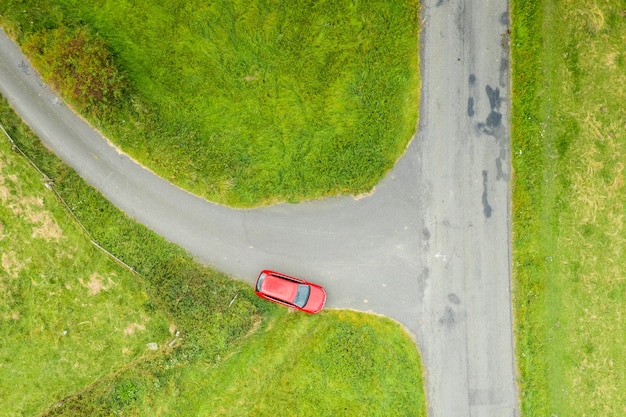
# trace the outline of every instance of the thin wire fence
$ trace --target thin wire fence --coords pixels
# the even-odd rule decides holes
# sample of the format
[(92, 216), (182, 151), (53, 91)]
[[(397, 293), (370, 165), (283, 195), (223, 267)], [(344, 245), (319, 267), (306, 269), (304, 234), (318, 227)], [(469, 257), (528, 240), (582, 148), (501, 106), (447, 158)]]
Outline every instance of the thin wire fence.
[(136, 270), (102, 246), (96, 241), (90, 232), (79, 219), (68, 204), (56, 190), (54, 187), (54, 181), (46, 175), (28, 155), (19, 147), (0, 122), (0, 129), (4, 134), (11, 145), (13, 151), (18, 153), (29, 162), (32, 166), (43, 178), (45, 188), (53, 192), (56, 197), (63, 205), (72, 218), (81, 228), (89, 239), (92, 244), (115, 261), (129, 270), (133, 273), (139, 275)]

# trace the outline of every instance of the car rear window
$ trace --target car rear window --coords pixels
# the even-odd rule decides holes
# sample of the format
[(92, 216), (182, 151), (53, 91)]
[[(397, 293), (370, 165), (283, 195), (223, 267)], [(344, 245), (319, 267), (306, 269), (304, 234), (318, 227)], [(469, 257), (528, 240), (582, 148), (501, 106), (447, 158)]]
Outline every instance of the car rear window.
[(297, 293), (293, 301), (294, 304), (301, 308), (303, 308), (306, 304), (309, 298), (310, 292), (310, 288), (308, 285), (300, 284), (298, 286)]

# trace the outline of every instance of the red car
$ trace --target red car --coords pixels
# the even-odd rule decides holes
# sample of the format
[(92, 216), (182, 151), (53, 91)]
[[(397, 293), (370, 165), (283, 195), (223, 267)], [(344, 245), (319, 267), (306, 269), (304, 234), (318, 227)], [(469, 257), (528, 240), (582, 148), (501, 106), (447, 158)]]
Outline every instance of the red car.
[(326, 292), (322, 287), (316, 284), (310, 283), (304, 280), (269, 270), (263, 270), (259, 275), (256, 282), (255, 289), (256, 294), (260, 297), (286, 306), (312, 314), (319, 312), (324, 306), (326, 299)]

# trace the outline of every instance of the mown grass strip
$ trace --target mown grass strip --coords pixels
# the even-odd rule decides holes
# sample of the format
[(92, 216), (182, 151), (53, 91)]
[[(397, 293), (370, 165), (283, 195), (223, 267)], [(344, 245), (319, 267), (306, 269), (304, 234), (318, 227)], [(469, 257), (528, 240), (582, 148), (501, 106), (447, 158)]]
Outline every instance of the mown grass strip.
[(626, 149), (623, 115), (625, 101), (626, 63), (623, 47), (626, 36), (626, 8), (618, 3), (544, 0), (538, 3), (512, 2), (513, 103), (514, 225), (514, 260), (517, 351), (521, 382), (523, 415), (589, 415), (620, 416), (626, 412), (626, 381), (619, 370), (626, 369), (626, 352), (623, 348), (626, 300), (626, 266), (624, 218), (626, 207), (624, 172)]
[(29, 0), (24, 3), (0, 5), (0, 14), (8, 31), (18, 38), (43, 76), (118, 145), (160, 175), (197, 194), (227, 205), (246, 206), (283, 201), (296, 201), (341, 193), (359, 193), (370, 190), (395, 163), (416, 130), (419, 86), (418, 37), (418, 0), (359, 2), (345, 1), (284, 4), (273, 0), (201, 2), (153, 1), (130, 2), (102, 0), (86, 2)]

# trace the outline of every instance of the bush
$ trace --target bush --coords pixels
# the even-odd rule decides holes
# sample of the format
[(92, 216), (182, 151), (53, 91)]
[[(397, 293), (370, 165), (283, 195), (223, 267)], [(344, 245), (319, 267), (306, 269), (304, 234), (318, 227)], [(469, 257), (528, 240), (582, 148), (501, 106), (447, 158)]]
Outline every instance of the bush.
[(125, 95), (128, 91), (128, 82), (126, 76), (117, 69), (113, 56), (106, 42), (100, 37), (92, 34), (83, 27), (68, 29), (64, 26), (50, 30), (42, 30), (28, 37), (24, 47), (33, 59), (34, 63), (41, 71), (44, 78), (63, 96), (67, 98), (82, 111), (86, 111), (95, 115), (104, 116), (110, 112), (110, 107), (116, 105)]

